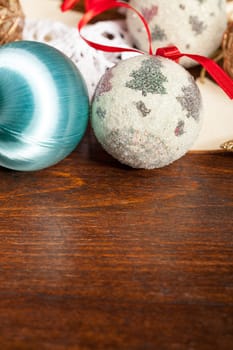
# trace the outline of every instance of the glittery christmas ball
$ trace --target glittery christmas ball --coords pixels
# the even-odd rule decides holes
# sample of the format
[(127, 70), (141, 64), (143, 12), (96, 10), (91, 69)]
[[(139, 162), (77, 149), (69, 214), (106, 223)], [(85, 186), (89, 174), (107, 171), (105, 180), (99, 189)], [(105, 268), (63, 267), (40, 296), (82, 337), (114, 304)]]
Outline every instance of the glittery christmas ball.
[(135, 168), (144, 168), (149, 169), (162, 167), (168, 165), (182, 156), (188, 151), (199, 134), (202, 118), (202, 101), (200, 92), (192, 76), (181, 66), (171, 60), (157, 56), (141, 55), (122, 61), (107, 71), (98, 84), (93, 101), (91, 120), (95, 135), (106, 151), (121, 162)]
[[(160, 47), (175, 45), (183, 52), (188, 53), (192, 53), (209, 56), (215, 52), (220, 45), (227, 21), (225, 0), (190, 0), (186, 1), (182, 0), (131, 0), (130, 4), (137, 9), (143, 14), (149, 25), (152, 34), (153, 48), (156, 49)], [(127, 19), (128, 29), (132, 36), (137, 47), (145, 51), (148, 51), (148, 39), (142, 23), (138, 16), (130, 10), (127, 11)], [(186, 58), (181, 61), (184, 66), (189, 67), (198, 63)]]
[(10, 42), (14, 41), (19, 40), (22, 38), (22, 34), (24, 21), (24, 15), (19, 1), (17, 0), (0, 0), (0, 45)]

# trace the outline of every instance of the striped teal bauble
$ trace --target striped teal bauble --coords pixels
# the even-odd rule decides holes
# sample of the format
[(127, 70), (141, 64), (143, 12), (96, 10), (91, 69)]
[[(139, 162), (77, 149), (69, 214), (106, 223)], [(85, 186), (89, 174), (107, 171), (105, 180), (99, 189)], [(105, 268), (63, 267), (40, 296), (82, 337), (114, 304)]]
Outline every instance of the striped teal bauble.
[(0, 165), (12, 169), (24, 171), (31, 171), (46, 168), (62, 160), (74, 150), (84, 135), (88, 121), (89, 101), (85, 83), (79, 71), (71, 61), (59, 51), (47, 45), (31, 41), (18, 41), (0, 47)]

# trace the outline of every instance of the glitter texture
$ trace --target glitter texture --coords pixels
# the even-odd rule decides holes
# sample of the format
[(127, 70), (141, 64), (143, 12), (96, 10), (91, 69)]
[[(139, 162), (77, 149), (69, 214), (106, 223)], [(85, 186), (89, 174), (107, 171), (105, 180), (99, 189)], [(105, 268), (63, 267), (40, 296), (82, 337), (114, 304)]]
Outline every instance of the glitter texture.
[(106, 110), (102, 109), (104, 108), (98, 107), (96, 111), (96, 113), (99, 118), (104, 119), (106, 115)]
[[(144, 168), (149, 169), (162, 167), (171, 163), (185, 154), (191, 147), (198, 135), (201, 127), (202, 113), (202, 104), (200, 94), (195, 82), (189, 73), (181, 66), (170, 60), (160, 57), (140, 55), (130, 59), (124, 60), (112, 68), (111, 90), (93, 98), (91, 121), (94, 132), (98, 140), (106, 151), (121, 162), (135, 168)], [(105, 113), (102, 118), (102, 109)]]
[(132, 73), (130, 73), (130, 77), (133, 77), (134, 79), (126, 83), (126, 87), (136, 90), (142, 91), (142, 95), (146, 97), (148, 93), (155, 94), (167, 94), (166, 90), (163, 84), (167, 82), (167, 78), (163, 74), (161, 70), (162, 65), (161, 61), (156, 58), (152, 60), (151, 59), (143, 60), (140, 69), (136, 71), (132, 71)]
[(100, 96), (105, 93), (111, 91), (112, 87), (111, 83), (111, 79), (113, 78), (112, 70), (110, 69), (108, 69), (98, 85), (96, 92), (96, 96)]
[(184, 134), (184, 130), (185, 122), (181, 120), (178, 122), (178, 124), (175, 130), (175, 136), (182, 136)]
[(155, 25), (151, 32), (152, 40), (155, 41), (163, 41), (167, 39), (167, 36), (165, 32), (162, 28), (157, 25)]
[(204, 22), (199, 20), (198, 17), (199, 16), (190, 16), (189, 18), (189, 22), (191, 26), (192, 30), (195, 34), (195, 35), (199, 35), (203, 33), (204, 29), (205, 31), (207, 27), (204, 23)]
[[(154, 52), (157, 48), (175, 44), (182, 52), (193, 53), (205, 56), (210, 56), (218, 49), (221, 44), (223, 34), (226, 28), (227, 20), (225, 1), (221, 0), (166, 0), (130, 0), (131, 5), (140, 11), (146, 8), (145, 14), (149, 19), (148, 23), (152, 34), (152, 42)], [(137, 47), (147, 53), (148, 47), (148, 39), (141, 20), (131, 11), (127, 10), (127, 23), (128, 29)], [(190, 67), (197, 64), (196, 62), (187, 58), (182, 58), (180, 62), (186, 67)], [(158, 9), (156, 15), (152, 16), (150, 10), (153, 7)]]
[(201, 107), (200, 102), (201, 104), (200, 92), (196, 84), (193, 79), (189, 79), (189, 85), (185, 86), (182, 87), (182, 96), (178, 96), (177, 99), (181, 105), (182, 106), (182, 110), (186, 112), (186, 117), (188, 118), (192, 118), (197, 121), (199, 120), (200, 108)]
[(156, 6), (152, 5), (152, 6), (148, 8), (144, 7), (141, 8), (141, 12), (144, 17), (145, 18), (147, 22), (149, 22), (157, 15), (158, 11), (158, 6)]
[(140, 112), (143, 117), (146, 117), (149, 113), (150, 115), (151, 109), (148, 109), (143, 101), (139, 101), (137, 102), (136, 103), (136, 107), (139, 112)]
[[(135, 168), (146, 168), (149, 161), (151, 163), (150, 156), (153, 152), (155, 158), (148, 168), (154, 168), (159, 167), (159, 159), (164, 158), (169, 158), (169, 152), (167, 147), (165, 143), (158, 137), (152, 134), (148, 133), (142, 134), (140, 130), (135, 129), (123, 130), (117, 129), (112, 131), (106, 135), (106, 144), (103, 144), (103, 146), (113, 157), (117, 158), (121, 162), (127, 164), (128, 158), (130, 153), (131, 162), (133, 162)], [(138, 152), (141, 152), (142, 157), (138, 158)]]

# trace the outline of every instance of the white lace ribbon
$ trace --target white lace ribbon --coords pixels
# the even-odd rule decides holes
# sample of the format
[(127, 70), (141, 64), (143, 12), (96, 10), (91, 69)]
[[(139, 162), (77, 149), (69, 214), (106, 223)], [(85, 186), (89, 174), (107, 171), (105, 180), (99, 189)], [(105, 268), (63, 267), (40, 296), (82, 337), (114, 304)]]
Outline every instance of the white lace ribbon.
[[(90, 98), (92, 97), (99, 80), (106, 70), (108, 68), (117, 63), (120, 59), (130, 57), (130, 53), (125, 53), (121, 54), (117, 53), (107, 53), (100, 51), (98, 51), (88, 46), (81, 38), (76, 28), (70, 27), (62, 23), (49, 20), (33, 20), (27, 19), (26, 22), (23, 36), (25, 40), (33, 40), (46, 43), (58, 49), (68, 56), (76, 64), (83, 76), (86, 82)], [(132, 42), (129, 35), (126, 30), (124, 21), (104, 21), (91, 25), (87, 26), (83, 29), (83, 33), (85, 36), (93, 41), (107, 45), (118, 46), (132, 47)]]

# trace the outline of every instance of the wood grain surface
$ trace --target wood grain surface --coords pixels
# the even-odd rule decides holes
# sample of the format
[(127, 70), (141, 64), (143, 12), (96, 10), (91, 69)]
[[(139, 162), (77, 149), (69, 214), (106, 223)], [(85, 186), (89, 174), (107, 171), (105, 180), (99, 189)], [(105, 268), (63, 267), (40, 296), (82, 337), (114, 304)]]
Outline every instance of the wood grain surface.
[(36, 349), (83, 350), (96, 349), (143, 350), (229, 350), (233, 348), (233, 162), (231, 154), (217, 153), (189, 154), (169, 167), (154, 171), (133, 170), (123, 166), (106, 154), (89, 131), (83, 142), (73, 154), (61, 163), (49, 169), (33, 173), (23, 173), (0, 169), (1, 182), (0, 205), (0, 348), (4, 350)]

